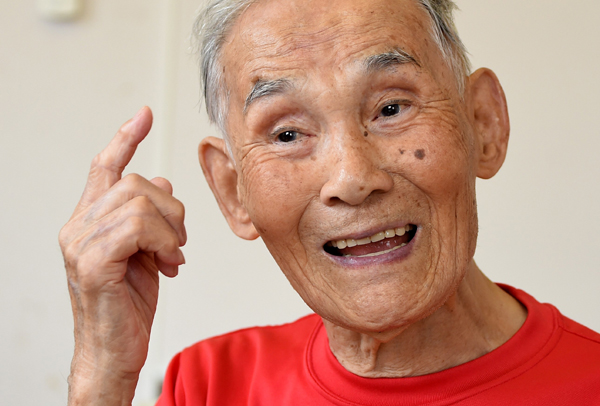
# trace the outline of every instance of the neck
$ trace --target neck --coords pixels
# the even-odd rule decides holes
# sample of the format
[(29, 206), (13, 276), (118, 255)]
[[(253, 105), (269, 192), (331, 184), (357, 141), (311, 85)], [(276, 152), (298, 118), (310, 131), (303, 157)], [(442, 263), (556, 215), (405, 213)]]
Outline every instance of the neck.
[(385, 335), (357, 333), (335, 325), (324, 320), (332, 352), (345, 368), (356, 375), (372, 378), (381, 377), (403, 377), (423, 375), (441, 371), (467, 362), (482, 356), (502, 345), (516, 333), (526, 319), (526, 311), (521, 304), (488, 279), (472, 261), (464, 278), (456, 292), (449, 298), (443, 306), (431, 315), (413, 324), (402, 329), (390, 338), (389, 332)]

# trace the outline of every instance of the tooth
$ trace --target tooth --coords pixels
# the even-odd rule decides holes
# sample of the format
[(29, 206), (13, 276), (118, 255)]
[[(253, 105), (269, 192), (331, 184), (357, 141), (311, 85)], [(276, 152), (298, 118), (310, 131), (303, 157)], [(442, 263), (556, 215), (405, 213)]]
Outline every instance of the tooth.
[(372, 242), (376, 242), (381, 241), (385, 239), (385, 234), (384, 232), (380, 232), (370, 237), (371, 241)]
[(370, 243), (371, 242), (371, 238), (370, 237), (366, 237), (361, 239), (356, 240), (357, 245), (365, 245)]
[[(402, 244), (400, 245), (387, 250), (373, 253), (361, 255), (357, 256), (359, 257), (372, 257), (381, 255), (394, 251), (407, 245), (408, 244)], [(350, 255), (344, 255), (347, 256), (352, 256)]]
[(343, 249), (347, 247), (354, 247), (358, 245), (364, 245), (368, 244), (372, 242), (378, 242), (383, 240), (387, 238), (392, 238), (397, 235), (398, 236), (403, 236), (407, 232), (413, 230), (415, 226), (408, 224), (403, 227), (401, 227), (394, 229), (390, 229), (377, 233), (370, 237), (366, 237), (358, 240), (352, 239), (332, 241), (330, 242), (332, 246), (339, 249)]

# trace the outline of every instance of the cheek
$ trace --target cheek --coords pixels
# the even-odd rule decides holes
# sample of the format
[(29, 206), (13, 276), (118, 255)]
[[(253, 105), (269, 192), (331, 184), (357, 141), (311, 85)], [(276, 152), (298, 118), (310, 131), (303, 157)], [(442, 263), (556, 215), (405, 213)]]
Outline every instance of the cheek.
[(430, 265), (435, 267), (438, 261), (444, 264), (441, 268), (446, 269), (455, 267), (457, 261), (462, 264), (473, 256), (477, 233), (477, 217), (475, 195), (474, 149), (470, 142), (469, 130), (458, 125), (456, 120), (439, 120), (432, 123), (415, 127), (409, 137), (399, 138), (395, 153), (398, 166), (406, 179), (416, 187), (423, 199), (427, 201), (429, 216), (429, 222), (423, 225), (431, 236), (432, 252)]
[(309, 260), (312, 240), (301, 239), (301, 230), (306, 229), (304, 219), (311, 205), (311, 201), (315, 198), (314, 179), (309, 165), (305, 163), (294, 163), (279, 159), (269, 159), (259, 163), (249, 162), (247, 166), (249, 170), (242, 175), (245, 181), (241, 188), (244, 197), (243, 202), (254, 225), (271, 254), (294, 288), (305, 299), (311, 296), (306, 291), (311, 291), (315, 282), (311, 276), (311, 264)]
[(298, 224), (311, 198), (309, 174), (299, 164), (283, 160), (276, 157), (267, 158), (263, 157), (250, 159), (243, 165), (242, 174), (243, 183), (239, 186), (242, 197), (242, 201), (247, 210), (252, 221), (265, 242), (275, 241), (284, 236), (288, 237), (292, 234), (297, 234)]
[(395, 155), (391, 159), (410, 181), (431, 199), (438, 200), (452, 197), (466, 189), (470, 189), (469, 185), (474, 182), (473, 147), (468, 143), (469, 137), (466, 129), (460, 128), (455, 119), (438, 119), (434, 122), (429, 122), (425, 119), (418, 123), (406, 134), (398, 138), (396, 147), (388, 149), (388, 154)]
[(439, 235), (441, 251), (447, 262), (446, 266), (455, 266), (460, 270), (473, 257), (477, 234), (477, 215), (475, 197), (475, 176), (473, 164), (473, 150), (469, 145), (463, 142), (461, 138), (456, 137), (445, 142), (440, 141), (433, 147), (431, 171), (432, 174), (425, 186), (432, 206), (433, 220), (432, 226)]

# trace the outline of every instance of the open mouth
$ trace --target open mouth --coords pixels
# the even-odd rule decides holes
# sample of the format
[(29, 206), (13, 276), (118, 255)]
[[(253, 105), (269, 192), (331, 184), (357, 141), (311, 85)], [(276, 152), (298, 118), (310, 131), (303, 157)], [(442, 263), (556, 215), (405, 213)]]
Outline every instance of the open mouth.
[(417, 231), (417, 226), (412, 224), (408, 224), (403, 227), (382, 231), (370, 236), (359, 239), (345, 239), (326, 242), (323, 249), (328, 253), (335, 256), (343, 256), (364, 257), (381, 255), (396, 250), (405, 246), (413, 239)]

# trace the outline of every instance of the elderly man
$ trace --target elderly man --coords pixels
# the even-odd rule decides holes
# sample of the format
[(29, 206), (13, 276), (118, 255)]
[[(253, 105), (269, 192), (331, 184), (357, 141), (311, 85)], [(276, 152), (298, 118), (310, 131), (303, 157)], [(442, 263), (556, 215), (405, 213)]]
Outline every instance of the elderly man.
[[(200, 163), (222, 211), (234, 233), (245, 239), (261, 237), (291, 284), (315, 313), (285, 326), (247, 329), (198, 343), (176, 356), (168, 369), (160, 405), (600, 405), (600, 336), (561, 315), (553, 306), (541, 304), (522, 291), (490, 282), (473, 262), (477, 234), (475, 177), (490, 178), (500, 169), (505, 157), (510, 129), (504, 93), (494, 73), (484, 68), (470, 74), (468, 61), (452, 22), (451, 0), (213, 0), (199, 20), (203, 80), (209, 117), (221, 128), (225, 140), (209, 137), (199, 147)], [(61, 236), (74, 312), (76, 345), (70, 380), (70, 404), (130, 404), (145, 357), (158, 293), (158, 272), (173, 277), (184, 260), (180, 247), (186, 242), (182, 205), (172, 196), (169, 181), (120, 175), (151, 126), (151, 112), (146, 107), (122, 127), (108, 147), (94, 159), (84, 195)]]

